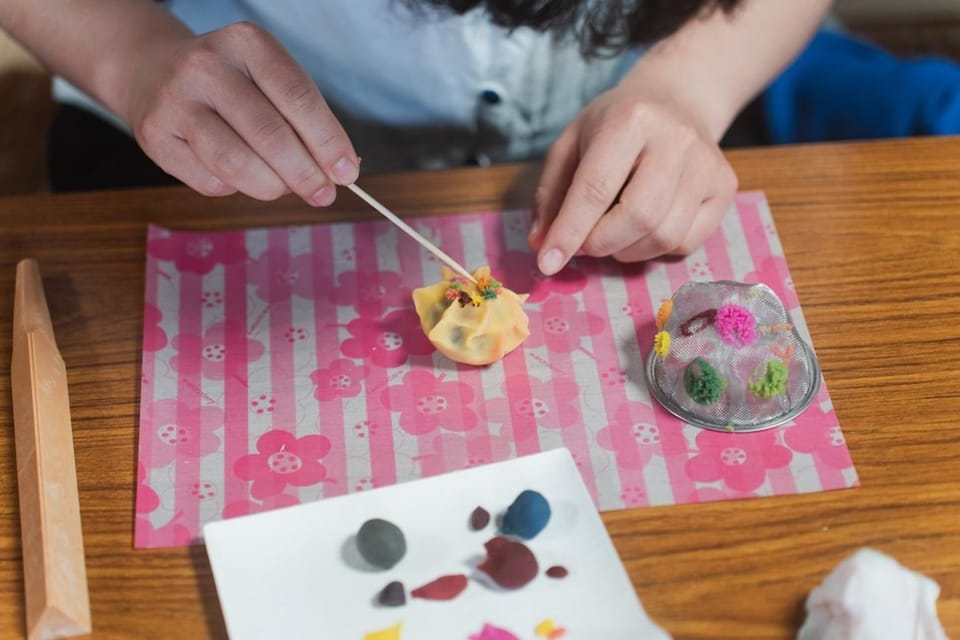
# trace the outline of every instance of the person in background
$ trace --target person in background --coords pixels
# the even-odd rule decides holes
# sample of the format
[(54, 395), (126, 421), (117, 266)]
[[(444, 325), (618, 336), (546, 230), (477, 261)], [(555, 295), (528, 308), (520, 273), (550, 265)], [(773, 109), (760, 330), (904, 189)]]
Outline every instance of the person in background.
[[(625, 262), (693, 251), (713, 231), (732, 202), (738, 181), (717, 144), (739, 111), (796, 57), (822, 22), (830, 1), (770, 2), (759, 0), (387, 0), (87, 0), (79, 4), (7, 0), (0, 4), (0, 25), (56, 73), (55, 93), (65, 107), (53, 130), (51, 150), (54, 187), (117, 187), (117, 177), (143, 182), (122, 174), (138, 165), (122, 148), (135, 140), (153, 167), (210, 197), (239, 192), (266, 201), (292, 192), (314, 207), (333, 203), (337, 186), (357, 181), (362, 152), (365, 172), (539, 159), (544, 163), (535, 194), (529, 242), (545, 275), (555, 274), (575, 255), (609, 256)], [(82, 184), (69, 177), (86, 173)]]

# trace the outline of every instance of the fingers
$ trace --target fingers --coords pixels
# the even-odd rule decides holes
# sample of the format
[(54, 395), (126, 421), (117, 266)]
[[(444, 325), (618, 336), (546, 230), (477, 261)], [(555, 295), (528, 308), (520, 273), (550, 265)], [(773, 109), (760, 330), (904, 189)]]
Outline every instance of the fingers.
[(208, 170), (195, 154), (186, 141), (169, 135), (166, 140), (152, 147), (153, 151), (148, 154), (155, 163), (165, 171), (202, 195), (211, 196), (224, 196), (236, 193), (237, 189), (227, 184)]
[(316, 206), (328, 206), (334, 201), (336, 194), (334, 185), (305, 146), (288, 121), (271, 101), (239, 71), (228, 69), (222, 79), (226, 92), (213, 97), (211, 101), (214, 109), (236, 132), (239, 136), (272, 170), (289, 189), (307, 202)]
[(287, 186), (281, 177), (214, 111), (202, 108), (192, 109), (189, 125), (181, 127), (181, 135), (197, 158), (207, 170), (226, 184), (251, 197), (261, 200), (273, 200), (287, 193)]
[(311, 79), (266, 30), (248, 23), (238, 23), (200, 36), (161, 55), (154, 81), (146, 84), (142, 99), (136, 101), (128, 114), (132, 129), (144, 150), (166, 170), (202, 193), (217, 194), (235, 190), (259, 199), (270, 200), (292, 192), (314, 206), (329, 205), (336, 197), (335, 185), (351, 183), (357, 179), (359, 161), (346, 134)]
[[(254, 25), (240, 23), (234, 26), (232, 45), (242, 47), (247, 70), (255, 84), (275, 107), (296, 133), (311, 156), (326, 176), (337, 184), (350, 184), (356, 181), (359, 171), (359, 159), (344, 130), (324, 99), (315, 83), (278, 42)], [(249, 46), (254, 41), (257, 46)]]
[(542, 246), (546, 231), (550, 228), (561, 206), (564, 194), (568, 191), (579, 160), (578, 135), (574, 128), (567, 128), (553, 144), (546, 155), (542, 172), (534, 194), (532, 223), (527, 242), (532, 250), (538, 251)]
[(582, 155), (555, 219), (547, 231), (538, 255), (538, 266), (545, 275), (552, 275), (561, 270), (573, 255), (577, 253), (600, 217), (608, 210), (630, 174), (637, 156), (637, 141), (612, 127), (600, 130)]
[[(617, 260), (623, 262), (643, 261), (669, 254), (685, 255), (695, 250), (705, 240), (721, 221), (732, 201), (736, 191), (736, 180), (732, 170), (720, 156), (723, 166), (705, 167), (698, 171), (692, 169), (684, 172), (667, 214), (659, 225), (635, 242), (611, 254)], [(705, 183), (710, 186), (704, 191)]]
[(669, 145), (659, 145), (655, 142), (650, 142), (639, 158), (638, 166), (624, 188), (618, 201), (606, 215), (602, 216), (586, 239), (582, 249), (585, 254), (598, 257), (614, 255), (660, 229), (671, 211), (678, 192), (686, 158), (682, 149)]

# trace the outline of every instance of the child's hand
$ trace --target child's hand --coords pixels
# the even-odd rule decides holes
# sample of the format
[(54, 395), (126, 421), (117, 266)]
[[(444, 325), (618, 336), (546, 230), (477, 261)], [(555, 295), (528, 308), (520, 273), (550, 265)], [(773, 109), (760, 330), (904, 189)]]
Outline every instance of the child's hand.
[(225, 195), (239, 191), (257, 199), (272, 200), (292, 191), (311, 204), (324, 207), (334, 201), (336, 184), (349, 184), (356, 180), (359, 161), (350, 141), (312, 80), (269, 33), (249, 23), (238, 23), (197, 37), (191, 34), (146, 46), (130, 66), (123, 114), (142, 148), (160, 167), (204, 195)]
[(529, 239), (532, 249), (537, 250), (540, 269), (548, 275), (558, 272), (573, 255), (611, 256), (620, 261), (642, 261), (666, 254), (684, 254), (693, 251), (714, 230), (732, 202), (737, 186), (736, 176), (715, 143), (677, 104), (660, 99), (645, 97), (621, 86), (598, 97), (568, 126), (548, 152), (534, 201), (534, 220)]

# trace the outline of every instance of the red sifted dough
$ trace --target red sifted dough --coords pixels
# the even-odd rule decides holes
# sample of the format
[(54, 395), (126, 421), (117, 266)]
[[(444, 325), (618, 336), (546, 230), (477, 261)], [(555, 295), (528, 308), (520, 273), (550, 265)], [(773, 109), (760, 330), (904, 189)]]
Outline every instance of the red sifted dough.
[(484, 544), (489, 557), (477, 568), (489, 576), (498, 586), (509, 589), (515, 589), (526, 585), (536, 577), (539, 570), (536, 558), (530, 549), (522, 543), (502, 537), (495, 537)]
[(432, 600), (451, 600), (457, 597), (466, 589), (468, 582), (467, 576), (461, 574), (443, 576), (410, 592), (411, 597)]

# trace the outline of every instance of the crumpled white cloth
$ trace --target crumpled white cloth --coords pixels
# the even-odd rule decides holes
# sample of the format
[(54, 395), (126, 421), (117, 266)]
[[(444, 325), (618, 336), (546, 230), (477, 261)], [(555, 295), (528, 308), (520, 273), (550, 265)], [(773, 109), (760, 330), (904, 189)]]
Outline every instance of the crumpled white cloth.
[(841, 562), (826, 578), (821, 585), (811, 591), (806, 601), (807, 619), (798, 634), (797, 640), (948, 640), (937, 616), (936, 603), (940, 590), (938, 584), (929, 578), (906, 568), (890, 557), (873, 549), (863, 548)]

